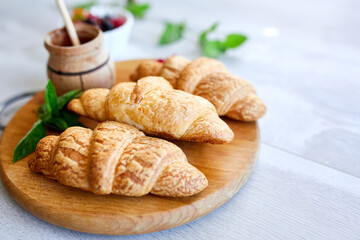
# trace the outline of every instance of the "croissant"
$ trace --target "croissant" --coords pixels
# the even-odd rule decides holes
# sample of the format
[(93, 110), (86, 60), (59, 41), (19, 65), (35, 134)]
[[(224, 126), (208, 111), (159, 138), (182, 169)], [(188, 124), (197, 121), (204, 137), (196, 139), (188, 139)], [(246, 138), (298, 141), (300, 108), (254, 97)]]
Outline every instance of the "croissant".
[(28, 163), (31, 170), (41, 173), (65, 185), (78, 188), (98, 194), (115, 194), (129, 196), (142, 196), (150, 193), (162, 196), (181, 197), (193, 195), (203, 190), (208, 184), (206, 177), (197, 169), (188, 163), (185, 155), (179, 147), (165, 140), (145, 136), (142, 132), (131, 126), (113, 121), (109, 121), (98, 124), (94, 131), (80, 127), (70, 127), (59, 136), (48, 136), (39, 141), (36, 148), (35, 157), (30, 159)]
[(79, 99), (72, 100), (68, 105), (68, 109), (76, 113), (99, 121), (112, 120), (125, 123), (132, 125), (148, 134), (173, 139), (177, 139), (198, 142), (221, 143), (229, 142), (233, 139), (234, 135), (232, 131), (226, 123), (219, 118), (213, 105), (205, 99), (179, 90), (174, 90), (168, 81), (160, 77), (147, 77), (140, 80), (136, 83), (132, 82), (127, 82), (119, 83), (110, 90), (106, 89), (92, 89), (85, 91)]
[(262, 117), (266, 111), (266, 107), (262, 100), (257, 95), (252, 85), (245, 80), (235, 76), (228, 72), (227, 68), (220, 62), (214, 59), (203, 57), (198, 58), (190, 62), (189, 60), (183, 57), (175, 55), (169, 58), (163, 63), (158, 62), (154, 60), (143, 61), (137, 68), (135, 72), (130, 76), (131, 80), (136, 81), (141, 77), (152, 76), (161, 76), (168, 80), (174, 88), (203, 97), (211, 102), (215, 106), (219, 116), (226, 116), (235, 120), (250, 121), (254, 121)]

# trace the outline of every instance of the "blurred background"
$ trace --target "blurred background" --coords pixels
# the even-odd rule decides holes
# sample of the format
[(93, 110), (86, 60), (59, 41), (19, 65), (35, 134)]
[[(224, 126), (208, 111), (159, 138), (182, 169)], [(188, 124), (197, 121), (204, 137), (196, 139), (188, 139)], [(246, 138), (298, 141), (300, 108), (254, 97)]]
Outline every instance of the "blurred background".
[[(236, 49), (231, 49), (219, 57), (231, 72), (251, 82), (267, 106), (267, 114), (259, 121), (263, 146), (257, 172), (248, 183), (256, 189), (263, 187), (253, 182), (257, 179), (267, 180), (274, 189), (281, 188), (285, 193), (282, 197), (285, 203), (292, 203), (292, 194), (308, 193), (308, 198), (317, 197), (322, 200), (329, 195), (317, 195), (319, 186), (307, 185), (299, 192), (297, 181), (301, 181), (310, 169), (316, 169), (314, 175), (332, 176), (332, 170), (344, 174), (351, 180), (340, 180), (350, 188), (349, 182), (356, 182), (360, 176), (360, 31), (360, 1), (356, 0), (276, 0), (272, 1), (260, 0), (247, 1), (243, 0), (170, 1), (163, 0), (138, 2), (151, 4), (143, 19), (135, 19), (128, 44), (125, 50), (116, 60), (152, 58), (165, 58), (173, 54), (182, 55), (191, 59), (201, 56), (202, 52), (198, 42), (199, 34), (214, 23), (219, 22), (218, 28), (211, 34), (211, 38), (223, 39), (228, 33), (241, 33), (247, 36), (247, 41)], [(48, 54), (43, 45), (46, 34), (59, 26), (61, 18), (54, 1), (42, 0), (24, 1), (0, 1), (0, 47), (1, 51), (0, 60), (1, 77), (0, 102), (13, 95), (26, 91), (43, 89), (46, 83), (46, 65)], [(344, 228), (350, 229), (359, 223), (359, 191), (333, 188), (326, 185), (330, 192), (336, 192), (336, 201), (347, 197), (357, 213), (330, 213), (329, 208), (323, 210), (329, 214), (327, 218), (351, 224)], [(165, 21), (176, 22), (186, 22), (186, 30), (182, 39), (171, 44), (163, 46), (158, 45), (159, 39), (165, 27)], [(303, 213), (314, 219), (318, 219), (325, 214), (321, 212), (314, 217), (313, 212), (314, 206), (326, 206), (327, 203), (310, 203), (303, 208)], [(295, 168), (303, 171), (298, 178), (293, 177), (282, 186), (286, 174), (297, 175)], [(270, 172), (278, 169), (276, 161), (284, 167), (277, 176), (272, 176)], [(265, 204), (266, 198), (279, 197), (266, 192), (260, 203)], [(69, 8), (85, 1), (65, 1)], [(307, 167), (303, 169), (294, 163), (304, 161)], [(321, 229), (326, 233), (329, 225), (323, 224)], [(336, 205), (335, 209), (347, 210), (346, 206), (340, 207)], [(344, 232), (349, 238), (353, 232), (349, 230)], [(309, 230), (317, 231), (309, 224)], [(296, 227), (290, 224), (289, 229)], [(221, 210), (231, 212), (231, 209)], [(279, 217), (275, 222), (280, 223)]]

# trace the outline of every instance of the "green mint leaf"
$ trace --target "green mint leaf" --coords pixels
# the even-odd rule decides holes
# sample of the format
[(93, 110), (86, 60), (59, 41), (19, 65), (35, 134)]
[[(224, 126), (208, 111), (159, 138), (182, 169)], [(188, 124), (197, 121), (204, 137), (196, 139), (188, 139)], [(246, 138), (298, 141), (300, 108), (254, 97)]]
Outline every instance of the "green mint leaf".
[(44, 121), (44, 126), (45, 125), (56, 130), (63, 131), (67, 129), (68, 127), (67, 123), (64, 119), (60, 118), (56, 118), (54, 117), (50, 119), (45, 122)]
[(150, 5), (148, 4), (138, 4), (134, 2), (129, 1), (126, 6), (125, 8), (132, 13), (135, 17), (139, 18), (143, 18), (144, 17), (147, 10), (149, 9)]
[(213, 58), (217, 58), (226, 51), (226, 47), (223, 42), (219, 41), (205, 41), (205, 42), (203, 46), (203, 52), (204, 56), (210, 57)]
[(13, 158), (13, 163), (17, 162), (24, 157), (35, 151), (37, 143), (44, 137), (46, 136), (46, 129), (44, 125), (59, 131), (63, 131), (71, 126), (82, 126), (78, 120), (79, 116), (73, 113), (68, 111), (65, 107), (69, 101), (80, 96), (82, 93), (77, 90), (71, 91), (63, 95), (58, 98), (56, 94), (55, 89), (50, 80), (49, 81), (45, 89), (45, 104), (39, 106), (37, 113), (40, 119), (34, 124), (32, 128), (27, 134), (24, 138), (22, 138), (16, 147)]
[[(73, 99), (79, 98), (83, 93), (84, 92), (80, 92), (76, 94)], [(71, 98), (71, 100), (72, 100), (72, 99)]]
[(247, 39), (248, 38), (244, 35), (240, 34), (229, 34), (226, 39), (224, 43), (227, 48), (235, 48), (239, 46), (244, 43)]
[(65, 109), (64, 109), (60, 111), (60, 114), (61, 118), (65, 120), (68, 126), (84, 126), (77, 120), (79, 119), (79, 115), (76, 114)]
[[(79, 90), (73, 90), (59, 97), (58, 98), (57, 102), (59, 111), (60, 111), (72, 100), (81, 96), (82, 92), (79, 92)], [(52, 116), (51, 117), (51, 112), (48, 111), (46, 105), (44, 104), (40, 106), (39, 105), (38, 111), (39, 112), (37, 112), (40, 119), (45, 122), (49, 120)]]
[(182, 38), (183, 37), (183, 33), (186, 27), (186, 24), (184, 23), (179, 23), (179, 24), (167, 22), (164, 30), (161, 36), (159, 41), (159, 45), (165, 45), (176, 41)]
[(45, 96), (44, 94), (45, 103), (47, 110), (50, 114), (52, 116), (58, 116), (59, 110), (57, 102), (57, 97), (55, 89), (51, 81), (49, 80), (47, 85), (45, 89)]
[(25, 137), (22, 138), (16, 147), (14, 152), (13, 159), (13, 163), (14, 163), (25, 157), (31, 153), (35, 151), (37, 143), (44, 137), (46, 136), (46, 129), (43, 124), (41, 120), (38, 120), (33, 126), (31, 130), (27, 133)]
[(199, 37), (200, 46), (201, 46), (203, 53), (203, 55), (208, 57), (217, 58), (227, 50), (231, 48), (235, 48), (239, 46), (244, 43), (247, 39), (248, 38), (244, 35), (240, 34), (229, 34), (224, 41), (216, 40), (208, 40), (208, 34), (212, 32), (217, 28), (218, 24), (219, 23), (215, 23), (208, 29), (202, 32)]
[(45, 104), (44, 104), (40, 106), (39, 107), (37, 112), (39, 119), (41, 119), (42, 121), (46, 121), (51, 118), (51, 112), (49, 112)]
[(74, 90), (69, 92), (68, 92), (63, 95), (59, 97), (58, 98), (57, 103), (59, 111), (60, 110), (65, 106), (66, 106), (68, 102), (69, 102), (73, 99), (78, 97), (79, 90)]
[[(46, 103), (42, 105), (38, 107), (38, 117), (42, 120), (43, 124), (51, 128), (59, 131), (63, 131), (67, 128), (73, 126), (82, 126), (78, 121), (79, 116), (75, 114), (69, 112), (65, 109), (63, 109), (72, 99), (80, 97), (82, 93), (78, 90), (74, 90), (67, 93), (57, 98), (56, 104), (53, 104), (54, 99), (52, 97), (55, 92), (55, 90), (48, 84), (47, 88), (45, 88), (49, 91), (45, 95), (45, 101)], [(48, 111), (55, 108), (57, 112), (53, 115), (54, 111)], [(45, 104), (52, 102), (53, 106), (48, 106), (51, 104)]]
[(207, 35), (211, 32), (212, 32), (216, 29), (219, 24), (217, 21), (216, 23), (215, 23), (208, 29), (202, 32), (200, 36), (200, 43), (201, 45), (205, 44), (205, 43), (207, 40)]

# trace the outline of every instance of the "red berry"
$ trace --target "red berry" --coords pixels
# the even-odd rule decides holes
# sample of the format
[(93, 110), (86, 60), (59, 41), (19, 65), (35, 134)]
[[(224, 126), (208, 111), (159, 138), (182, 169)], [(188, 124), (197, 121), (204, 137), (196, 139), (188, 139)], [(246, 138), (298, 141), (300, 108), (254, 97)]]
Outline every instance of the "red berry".
[(111, 19), (111, 21), (113, 25), (114, 29), (115, 28), (122, 26), (126, 21), (126, 18), (122, 16), (121, 16), (119, 17), (118, 17)]
[(87, 16), (86, 20), (88, 20), (88, 21), (93, 23), (95, 25), (99, 27), (101, 27), (102, 21), (102, 19), (98, 17), (93, 15), (91, 13)]
[(164, 63), (165, 63), (166, 59), (166, 58), (162, 59), (157, 59), (157, 62)]

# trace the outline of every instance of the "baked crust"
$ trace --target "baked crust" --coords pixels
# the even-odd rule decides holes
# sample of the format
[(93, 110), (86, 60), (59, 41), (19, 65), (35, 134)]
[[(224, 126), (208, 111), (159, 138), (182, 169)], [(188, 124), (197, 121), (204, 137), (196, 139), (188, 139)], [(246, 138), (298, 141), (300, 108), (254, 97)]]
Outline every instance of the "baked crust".
[[(151, 76), (158, 75), (167, 79), (174, 88), (203, 97), (211, 102), (215, 106), (219, 116), (226, 116), (235, 120), (248, 121), (254, 121), (262, 117), (266, 112), (266, 107), (262, 100), (257, 95), (252, 85), (245, 80), (231, 74), (222, 63), (214, 59), (203, 57), (198, 58), (190, 62), (186, 58), (179, 56), (172, 56), (165, 61), (160, 70), (152, 72), (148, 72)], [(150, 60), (140, 64), (142, 68), (150, 68), (146, 66), (152, 64)], [(142, 78), (146, 75), (141, 74)], [(131, 80), (137, 80), (135, 77)]]
[(179, 90), (174, 90), (167, 80), (161, 77), (147, 77), (139, 80), (137, 83), (131, 82), (125, 82), (115, 85), (110, 91), (105, 89), (92, 89), (85, 91), (83, 95), (78, 99), (72, 100), (68, 105), (68, 109), (83, 116), (89, 117), (98, 121), (111, 120), (126, 123), (132, 125), (148, 134), (165, 138), (199, 142), (218, 143), (224, 143), (229, 142), (233, 139), (234, 135), (232, 131), (226, 123), (219, 118), (213, 105), (205, 99)]
[(161, 69), (162, 69), (163, 63), (159, 62), (155, 60), (146, 60), (139, 64), (139, 65), (134, 73), (130, 75), (130, 79), (133, 81), (135, 81), (144, 77), (151, 76), (158, 76)]
[(170, 84), (175, 88), (177, 88), (177, 82), (179, 78), (182, 71), (190, 62), (187, 58), (182, 57), (182, 56), (175, 55), (170, 57), (164, 62), (164, 63), (158, 75), (164, 78), (169, 81)]
[(208, 184), (206, 177), (197, 169), (188, 163), (185, 155), (179, 147), (165, 140), (145, 136), (142, 132), (131, 126), (113, 121), (108, 121), (98, 124), (94, 131), (80, 127), (70, 127), (59, 136), (48, 136), (42, 139), (37, 145), (34, 158), (29, 160), (29, 166), (32, 171), (41, 173), (65, 185), (78, 188), (98, 194), (115, 194), (129, 196), (142, 196), (151, 193), (162, 196), (181, 197), (194, 195), (203, 190)]

